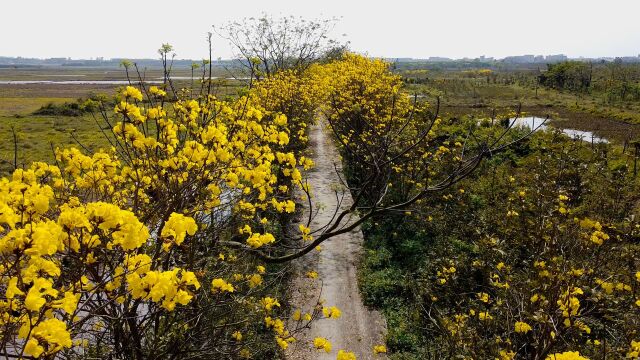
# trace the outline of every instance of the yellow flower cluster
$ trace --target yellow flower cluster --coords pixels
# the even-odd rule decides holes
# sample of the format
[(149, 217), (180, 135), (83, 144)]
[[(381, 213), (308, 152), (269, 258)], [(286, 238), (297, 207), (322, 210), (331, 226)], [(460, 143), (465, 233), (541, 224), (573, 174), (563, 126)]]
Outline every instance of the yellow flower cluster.
[(569, 352), (558, 353), (547, 356), (546, 360), (588, 360), (588, 358), (582, 356), (581, 357), (579, 352), (575, 351), (567, 351)]
[(514, 328), (515, 332), (520, 333), (526, 333), (532, 330), (531, 326), (528, 324), (524, 322), (519, 321), (515, 323)]
[(332, 348), (332, 346), (330, 342), (325, 338), (321, 337), (317, 337), (313, 340), (313, 344), (316, 349), (325, 351), (326, 353), (330, 353)]
[(386, 346), (382, 345), (375, 345), (373, 349), (373, 353), (376, 354), (387, 353), (387, 351)]
[[(20, 328), (19, 337), (23, 339), (29, 338), (24, 348), (25, 354), (35, 357), (54, 354), (64, 348), (71, 348), (72, 342), (69, 332), (67, 331), (65, 323), (55, 318), (51, 318), (41, 322), (36, 326), (32, 328), (26, 323)], [(47, 349), (45, 353), (45, 345)]]
[(234, 292), (234, 286), (222, 279), (218, 278), (213, 280), (211, 285), (214, 292)]
[(168, 250), (174, 244), (179, 246), (184, 240), (187, 234), (193, 236), (198, 229), (198, 227), (194, 219), (177, 213), (172, 213), (162, 229), (160, 236), (165, 239), (166, 239), (163, 245), (163, 250)]
[[(585, 235), (591, 242), (597, 245), (602, 245), (604, 241), (609, 239), (609, 235), (602, 231), (603, 230), (602, 226), (599, 221), (594, 221), (587, 218), (583, 218), (585, 219), (579, 220), (580, 227), (586, 230), (591, 230), (591, 232)], [(578, 219), (575, 220), (578, 221)]]
[(628, 350), (627, 356), (628, 358), (632, 358), (632, 359), (640, 357), (640, 341), (638, 341), (632, 340), (629, 351)]
[(126, 99), (131, 99), (139, 101), (142, 101), (143, 97), (141, 91), (138, 89), (132, 86), (125, 86), (120, 92), (120, 96), (121, 96)]
[(334, 306), (330, 306), (332, 307), (323, 307), (322, 311), (325, 318), (337, 319), (341, 317), (341, 311), (336, 307)]
[(159, 97), (161, 98), (166, 96), (168, 94), (163, 90), (161, 89), (156, 86), (151, 86), (149, 89), (149, 93), (157, 97)]
[(154, 302), (159, 303), (167, 310), (171, 311), (175, 308), (176, 304), (187, 305), (191, 300), (193, 295), (189, 290), (189, 286), (196, 290), (201, 287), (194, 273), (182, 270), (176, 269), (169, 271), (150, 271), (142, 272), (146, 267), (140, 267), (126, 276), (128, 287), (134, 299), (149, 299)]
[(336, 360), (356, 360), (356, 357), (354, 353), (343, 350), (339, 350), (337, 354)]
[(277, 299), (275, 299), (270, 297), (266, 297), (260, 300), (263, 307), (267, 312), (272, 310), (275, 307), (280, 307), (280, 304)]

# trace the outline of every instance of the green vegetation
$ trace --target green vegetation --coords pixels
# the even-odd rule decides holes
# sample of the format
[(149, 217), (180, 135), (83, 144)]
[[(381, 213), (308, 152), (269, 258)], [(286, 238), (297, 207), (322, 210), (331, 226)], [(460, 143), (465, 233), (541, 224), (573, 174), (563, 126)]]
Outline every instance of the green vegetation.
[(91, 151), (109, 147), (109, 143), (101, 132), (99, 127), (91, 115), (86, 115), (74, 117), (62, 116), (39, 116), (31, 115), (24, 117), (0, 117), (0, 133), (4, 137), (0, 143), (0, 174), (6, 174), (12, 171), (14, 166), (14, 151), (13, 130), (16, 134), (18, 145), (17, 159), (18, 167), (36, 161), (43, 161), (52, 162), (54, 158), (53, 150), (57, 147), (80, 146), (78, 142)]
[[(410, 91), (418, 95), (416, 108), (409, 104), (406, 94), (396, 92), (400, 81), (386, 72), (386, 64), (347, 56), (344, 61), (323, 66), (330, 78), (342, 87), (327, 114), (342, 143), (347, 177), (354, 189), (364, 183), (363, 192), (354, 194), (360, 209), (375, 209), (377, 205), (402, 204), (413, 193), (422, 191), (441, 176), (456, 172), (465, 152), (487, 154), (473, 174), (409, 205), (384, 212), (361, 212), (366, 240), (366, 253), (360, 272), (362, 295), (368, 304), (383, 310), (388, 322), (387, 344), (393, 359), (466, 358), (523, 358), (544, 359), (550, 354), (576, 350), (591, 358), (620, 358), (632, 353), (631, 346), (637, 341), (640, 271), (638, 255), (640, 237), (637, 154), (631, 147), (640, 137), (640, 107), (637, 94), (639, 66), (623, 64), (589, 64), (570, 62), (551, 65), (546, 69), (493, 67), (484, 63), (470, 66), (396, 68)], [(89, 86), (31, 85), (18, 88), (0, 87), (0, 93), (14, 96), (0, 101), (0, 171), (4, 174), (38, 159), (54, 163), (53, 148), (73, 145), (88, 154), (112, 146), (91, 113), (97, 109), (93, 100), (72, 100), (91, 97), (92, 92), (115, 92), (115, 86)], [(614, 144), (594, 144), (571, 140), (557, 132), (539, 132), (503, 151), (489, 152), (491, 140), (514, 141), (527, 134), (521, 129), (512, 129), (503, 136), (504, 124), (518, 105), (526, 113), (541, 116), (552, 114), (552, 125), (595, 132), (612, 140)], [(270, 85), (281, 83), (312, 92), (286, 72), (269, 75), (258, 87), (240, 94), (255, 94), (264, 107), (287, 113), (290, 105), (300, 107), (299, 101), (318, 100), (312, 95), (273, 100), (288, 93)], [(422, 100), (442, 103), (439, 126), (425, 133), (424, 142), (411, 146), (413, 139), (429, 125), (436, 111)], [(220, 99), (238, 94), (239, 82), (218, 81), (211, 93)], [(185, 97), (201, 87), (197, 80), (177, 79), (175, 86)], [(290, 133), (304, 137), (306, 126), (291, 125)], [(184, 102), (175, 111), (186, 115), (195, 105)], [(375, 121), (383, 123), (372, 133), (362, 130)], [(156, 127), (139, 127), (152, 140)], [(371, 98), (359, 99), (361, 87), (368, 87)], [(140, 106), (150, 108), (151, 102), (139, 95)], [(372, 170), (380, 158), (385, 168)], [(397, 118), (408, 119), (406, 127), (397, 122)], [(110, 103), (106, 119), (113, 116)], [(279, 286), (274, 294), (284, 297)], [(370, 176), (381, 170), (384, 176)], [(162, 104), (171, 108), (171, 99)]]
[(559, 90), (580, 91), (586, 91), (590, 88), (592, 79), (592, 66), (586, 63), (577, 61), (569, 61), (555, 64), (548, 64), (548, 70), (539, 75), (539, 81), (542, 85)]
[[(370, 221), (363, 227), (367, 248), (361, 272), (361, 286), (366, 302), (383, 310), (389, 323), (388, 344), (397, 359), (435, 359), (445, 357), (491, 358), (500, 356), (500, 352), (518, 354), (518, 358), (544, 358), (550, 352), (577, 350), (588, 356), (624, 357), (640, 323), (633, 293), (639, 289), (634, 274), (638, 271), (637, 218), (638, 182), (628, 157), (605, 145), (595, 146), (553, 134), (538, 133), (526, 142), (490, 160), (452, 191), (434, 197), (412, 209), (410, 214), (383, 217)], [(567, 328), (559, 303), (566, 289), (580, 288), (584, 295), (576, 296), (581, 305)], [(592, 236), (595, 232), (588, 221), (599, 221), (607, 238), (600, 244)], [(525, 336), (514, 331), (515, 321), (523, 321), (533, 327), (534, 333)], [(401, 196), (402, 188), (391, 187), (391, 197)], [(481, 318), (482, 312), (490, 315), (490, 320)], [(557, 328), (548, 326), (548, 321), (557, 324)], [(607, 342), (607, 348), (596, 345)]]
[[(101, 132), (89, 110), (95, 110), (95, 104), (88, 100), (76, 100), (94, 98), (99, 94), (109, 94), (115, 91), (115, 86), (93, 85), (76, 85), (40, 84), (16, 85), (2, 84), (0, 90), (0, 174), (5, 175), (11, 172), (15, 166), (22, 167), (34, 161), (53, 161), (53, 148), (73, 145), (78, 146), (78, 140), (84, 146), (92, 151), (110, 146), (108, 142)], [(1, 75), (15, 79), (24, 78), (28, 72), (24, 70), (4, 70)], [(14, 131), (17, 139), (17, 157), (15, 153)], [(57, 71), (51, 75), (66, 75)]]
[(41, 107), (45, 104), (61, 104), (68, 100), (67, 98), (45, 97), (3, 97), (0, 103), (0, 117), (9, 117), (29, 115)]
[[(529, 113), (540, 116), (551, 113), (556, 125), (608, 134), (614, 144), (596, 144), (572, 140), (558, 132), (538, 132), (504, 152), (497, 153), (452, 188), (419, 201), (394, 214), (377, 217), (364, 223), (366, 253), (359, 273), (364, 301), (385, 313), (389, 331), (387, 341), (393, 359), (438, 359), (442, 358), (479, 359), (546, 359), (550, 354), (576, 350), (589, 359), (634, 357), (637, 340), (640, 277), (638, 205), (640, 185), (637, 153), (624, 143), (637, 141), (638, 104), (629, 96), (612, 102), (602, 87), (606, 65), (594, 66), (595, 74), (590, 82), (582, 78), (589, 65), (572, 63), (551, 66), (542, 85), (536, 83), (541, 76), (534, 71), (438, 70), (420, 73), (414, 69), (403, 72), (407, 85), (432, 101), (438, 95), (443, 103), (442, 127), (436, 134), (453, 148), (464, 146), (468, 152), (503, 133), (505, 120), (519, 104)], [(396, 202), (403, 200), (420, 179), (409, 168), (388, 178), (387, 199)], [(360, 179), (359, 164), (346, 156), (350, 184), (357, 189)], [(527, 134), (523, 129), (511, 129), (502, 140), (509, 143)], [(558, 80), (576, 75), (580, 79)], [(432, 168), (435, 173), (445, 162)]]
[[(38, 84), (0, 84), (0, 175), (7, 175), (15, 166), (14, 130), (18, 141), (17, 166), (22, 167), (34, 161), (43, 160), (49, 162), (53, 161), (53, 149), (72, 145), (94, 151), (111, 145), (102, 132), (93, 115), (98, 111), (98, 101), (105, 101), (105, 95), (111, 97), (121, 85), (117, 84), (71, 84), (42, 83)], [(125, 72), (121, 69), (97, 69), (85, 68), (75, 69), (46, 67), (30, 69), (4, 69), (0, 74), (0, 80), (40, 81), (45, 80), (80, 80), (85, 81), (126, 80)], [(215, 69), (214, 76), (222, 78), (214, 80), (213, 94), (224, 99), (230, 95), (236, 95), (243, 83), (239, 80), (223, 78), (236, 75), (224, 69)], [(201, 74), (195, 73), (190, 69), (176, 69), (172, 75), (178, 79), (174, 80), (177, 89), (199, 88)], [(144, 73), (150, 80), (162, 77), (162, 70), (150, 69)], [(112, 102), (108, 102), (109, 111), (113, 106)]]
[(473, 115), (481, 119), (510, 110), (519, 105), (528, 114), (541, 117), (551, 115), (551, 125), (593, 132), (600, 136), (622, 143), (633, 141), (640, 138), (640, 103), (637, 96), (637, 89), (640, 84), (640, 64), (566, 62), (549, 65), (549, 70), (534, 64), (517, 66), (476, 63), (461, 64), (448, 66), (423, 64), (421, 69), (417, 64), (397, 64), (397, 72), (402, 75), (410, 91), (426, 98), (433, 103), (436, 96), (440, 97), (443, 113), (449, 116)]
[(93, 113), (99, 110), (100, 101), (90, 98), (88, 99), (78, 99), (74, 102), (67, 102), (60, 104), (50, 102), (34, 112), (33, 115), (62, 116), (80, 116), (89, 113)]

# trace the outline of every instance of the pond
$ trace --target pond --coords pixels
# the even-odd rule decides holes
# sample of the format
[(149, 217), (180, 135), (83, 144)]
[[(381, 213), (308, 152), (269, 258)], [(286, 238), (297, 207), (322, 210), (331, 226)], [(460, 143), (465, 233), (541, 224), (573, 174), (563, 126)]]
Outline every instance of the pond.
[(573, 139), (577, 139), (589, 142), (598, 143), (607, 143), (610, 142), (606, 139), (596, 135), (592, 132), (588, 131), (584, 131), (573, 129), (567, 129), (557, 128), (551, 127), (547, 125), (550, 120), (543, 124), (544, 118), (530, 116), (526, 117), (518, 118), (514, 120), (512, 118), (511, 124), (515, 127), (520, 127), (539, 130), (557, 129)]

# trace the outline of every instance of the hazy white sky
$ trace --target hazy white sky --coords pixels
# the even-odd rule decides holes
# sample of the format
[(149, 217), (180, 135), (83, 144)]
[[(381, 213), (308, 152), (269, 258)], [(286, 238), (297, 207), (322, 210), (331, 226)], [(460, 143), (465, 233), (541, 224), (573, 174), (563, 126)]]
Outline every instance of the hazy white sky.
[[(340, 0), (171, 0), (56, 0), (1, 0), (0, 5), (0, 56), (91, 58), (98, 57), (154, 58), (161, 43), (168, 42), (174, 45), (178, 58), (200, 59), (207, 54), (205, 35), (213, 25), (265, 13), (273, 15), (297, 15), (311, 18), (336, 16), (342, 18), (335, 30), (336, 38), (345, 33), (353, 49), (373, 56), (422, 58), (432, 56), (465, 57), (564, 53), (570, 56), (615, 56), (640, 54), (640, 0), (634, 0), (421, 0), (368, 1)], [(214, 57), (228, 58), (232, 55), (229, 45), (221, 38), (214, 38)]]

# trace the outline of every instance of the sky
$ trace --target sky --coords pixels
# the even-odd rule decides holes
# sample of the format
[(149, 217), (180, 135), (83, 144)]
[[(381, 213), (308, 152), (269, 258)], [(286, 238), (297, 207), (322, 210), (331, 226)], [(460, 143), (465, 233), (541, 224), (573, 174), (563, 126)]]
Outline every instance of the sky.
[[(454, 58), (488, 56), (500, 58), (511, 55), (536, 54), (565, 54), (571, 57), (636, 56), (640, 53), (640, 0), (437, 0), (396, 0), (392, 1), (362, 0), (172, 0), (3, 0), (0, 9), (3, 15), (0, 24), (0, 56), (95, 58), (155, 58), (161, 43), (173, 44), (178, 59), (200, 59), (207, 56), (206, 34), (213, 26), (265, 13), (275, 17), (293, 15), (311, 19), (340, 17), (332, 36), (343, 41), (348, 40), (352, 50), (373, 56), (390, 58), (444, 56)], [(231, 58), (234, 52), (225, 39), (213, 36), (214, 58)]]

